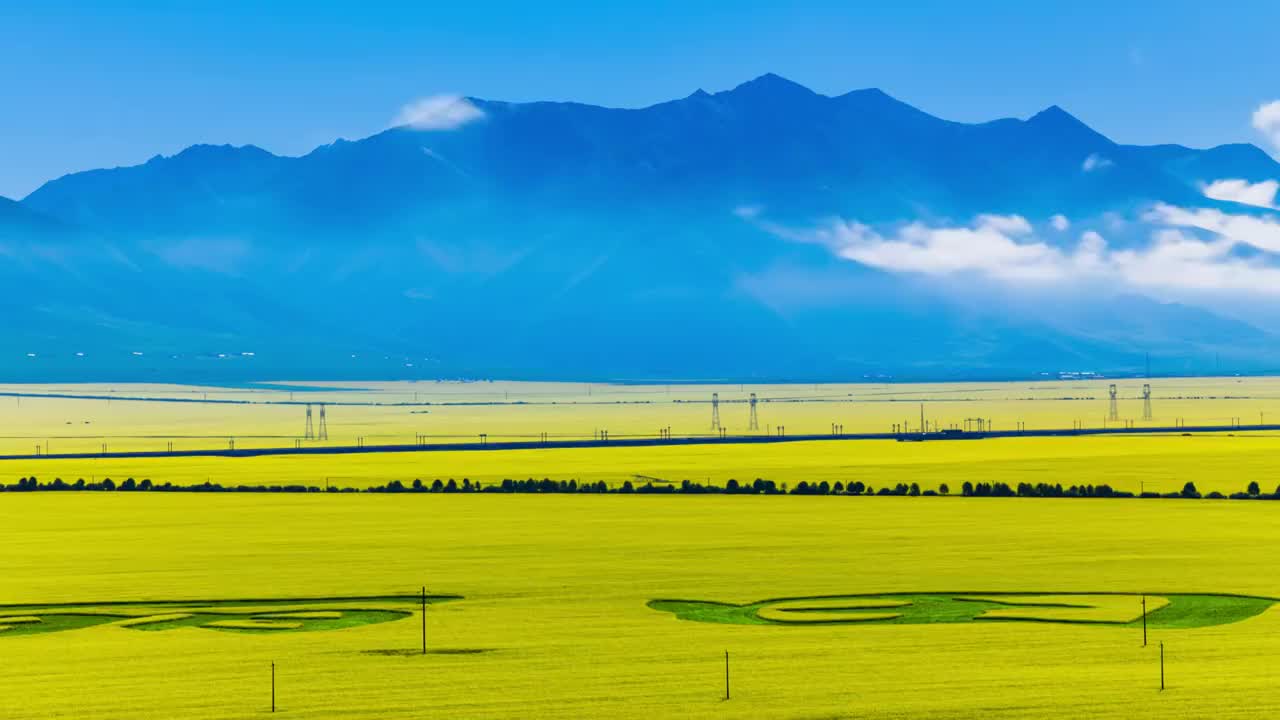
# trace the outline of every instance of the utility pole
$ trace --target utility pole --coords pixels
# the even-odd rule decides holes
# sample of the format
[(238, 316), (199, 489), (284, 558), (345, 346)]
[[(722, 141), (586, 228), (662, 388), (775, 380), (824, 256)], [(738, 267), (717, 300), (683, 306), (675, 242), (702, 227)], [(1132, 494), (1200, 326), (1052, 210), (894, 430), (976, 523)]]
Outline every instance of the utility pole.
[(1164, 656), (1164, 648), (1163, 641), (1161, 641), (1160, 646), (1160, 689), (1162, 692), (1165, 688), (1165, 679)]
[[(727, 649), (724, 653), (724, 700), (728, 700), (728, 652)], [(1161, 675), (1160, 685), (1160, 689), (1165, 689), (1164, 671), (1164, 660), (1161, 660), (1160, 671)], [(1164, 659), (1163, 655), (1160, 659)]]
[(1146, 598), (1144, 593), (1142, 596), (1142, 608), (1143, 630), (1143, 647), (1147, 647), (1147, 621)]

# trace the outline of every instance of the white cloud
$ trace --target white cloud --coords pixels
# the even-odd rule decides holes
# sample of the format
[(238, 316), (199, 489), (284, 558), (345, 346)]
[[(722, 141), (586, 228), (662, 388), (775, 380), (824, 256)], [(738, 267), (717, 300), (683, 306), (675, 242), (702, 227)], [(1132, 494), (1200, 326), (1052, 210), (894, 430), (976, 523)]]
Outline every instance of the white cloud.
[[(1280, 254), (1280, 223), (1246, 216), (1228, 215), (1215, 210), (1186, 209), (1163, 205), (1153, 209), (1146, 219), (1162, 226), (1154, 230), (1146, 246), (1113, 250), (1102, 235), (1092, 229), (1082, 233), (1074, 246), (1063, 247), (1047, 243), (1036, 236), (1029, 223), (1020, 216), (981, 215), (967, 226), (932, 226), (916, 221), (887, 234), (857, 222), (836, 219), (812, 230), (792, 230), (754, 217), (751, 221), (784, 239), (822, 244), (839, 257), (891, 272), (943, 276), (959, 275), (985, 278), (1011, 284), (1102, 283), (1159, 291), (1207, 291), (1280, 295)], [(1232, 251), (1242, 244), (1264, 251), (1244, 258)], [(1200, 238), (1199, 231), (1213, 234), (1209, 240)]]
[(1168, 226), (1199, 229), (1269, 253), (1280, 253), (1280, 223), (1271, 217), (1258, 217), (1247, 215), (1231, 214), (1215, 209), (1188, 209), (1159, 203), (1145, 216), (1148, 221)]
[(1064, 232), (1070, 228), (1070, 220), (1061, 214), (1056, 214), (1050, 218), (1050, 225), (1056, 230), (1060, 232)]
[(1111, 259), (1123, 280), (1134, 286), (1206, 291), (1226, 291), (1273, 294), (1280, 293), (1280, 269), (1267, 264), (1259, 259), (1246, 259), (1229, 256), (1235, 242), (1225, 238), (1206, 242), (1176, 230), (1166, 229), (1157, 232), (1152, 245), (1140, 251), (1122, 251), (1114, 253)]
[(1255, 129), (1264, 135), (1267, 139), (1276, 149), (1280, 151), (1280, 99), (1262, 105), (1256, 109), (1252, 116), (1252, 124)]
[(1029, 235), (1033, 230), (1030, 224), (1024, 217), (1017, 215), (1002, 216), (993, 214), (984, 214), (978, 216), (975, 222), (976, 227), (1015, 236)]
[(1084, 172), (1091, 172), (1109, 167), (1114, 164), (1112, 160), (1096, 153), (1093, 153), (1086, 157), (1082, 164), (1082, 168)]
[(1256, 183), (1251, 183), (1241, 179), (1222, 179), (1204, 186), (1203, 190), (1204, 196), (1214, 199), (1245, 204), (1274, 209), (1277, 192), (1280, 188), (1280, 182), (1273, 180), (1267, 180)]
[(420, 130), (450, 130), (459, 128), (484, 117), (484, 112), (465, 98), (455, 95), (438, 95), (417, 100), (402, 107), (394, 121), (392, 126), (406, 126)]
[(1011, 281), (1060, 279), (1065, 259), (1060, 251), (1034, 239), (1025, 242), (1031, 231), (1030, 224), (1020, 216), (983, 215), (971, 227), (934, 228), (920, 223), (909, 224), (892, 237), (884, 237), (863, 224), (839, 222), (830, 229), (839, 256), (867, 265), (894, 271), (941, 275), (973, 273)]

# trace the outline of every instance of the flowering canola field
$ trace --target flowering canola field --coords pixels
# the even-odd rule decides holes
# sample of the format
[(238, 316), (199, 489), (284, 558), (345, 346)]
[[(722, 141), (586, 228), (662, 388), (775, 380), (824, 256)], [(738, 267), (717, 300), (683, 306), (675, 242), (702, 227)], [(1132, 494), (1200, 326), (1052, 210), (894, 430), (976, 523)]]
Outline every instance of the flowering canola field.
[[(185, 495), (109, 493), (7, 493), (0, 497), (4, 545), (0, 582), (0, 649), (9, 670), (0, 684), (0, 718), (230, 718), (270, 714), (272, 662), (278, 713), (291, 718), (566, 718), (1069, 717), (1130, 718), (1267, 717), (1280, 713), (1280, 690), (1265, 669), (1280, 662), (1280, 580), (1270, 571), (1280, 531), (1271, 502), (867, 497), (371, 495)], [(701, 621), (653, 605), (674, 600), (748, 606), (769, 601), (778, 622)], [(954, 622), (788, 622), (794, 616), (881, 613), (926, 620), (924, 613), (995, 614), (995, 619)], [(33, 623), (66, 621), (74, 610), (97, 622), (36, 633)], [(1150, 638), (1143, 648), (1137, 598), (1149, 596)], [(427, 654), (422, 654), (422, 586), (431, 598), (426, 613)], [(724, 700), (725, 651), (731, 666), (732, 699)], [(1167, 690), (1160, 691), (1159, 643), (1164, 643)]]

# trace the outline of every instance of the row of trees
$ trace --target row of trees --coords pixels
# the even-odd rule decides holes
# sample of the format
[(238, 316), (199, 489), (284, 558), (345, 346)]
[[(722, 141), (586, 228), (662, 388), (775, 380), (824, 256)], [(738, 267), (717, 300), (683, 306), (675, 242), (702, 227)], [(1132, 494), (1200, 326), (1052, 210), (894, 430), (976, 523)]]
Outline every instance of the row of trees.
[[(139, 481), (129, 478), (118, 484), (109, 479), (86, 482), (83, 478), (69, 484), (60, 478), (42, 484), (35, 476), (8, 485), (0, 484), (0, 491), (15, 492), (54, 491), (222, 492), (331, 493), (369, 492), (374, 493), (479, 493), (617, 494), (835, 495), (918, 496), (945, 496), (951, 494), (948, 485), (943, 483), (936, 489), (922, 489), (918, 483), (902, 483), (877, 489), (858, 480), (848, 483), (823, 481), (815, 483), (802, 481), (793, 487), (760, 478), (748, 483), (731, 479), (723, 486), (699, 483), (687, 480), (674, 484), (645, 481), (642, 485), (627, 481), (613, 488), (603, 481), (581, 482), (574, 480), (529, 479), (521, 480), (504, 479), (499, 485), (485, 485), (465, 478), (461, 481), (436, 479), (428, 484), (418, 479), (409, 484), (398, 480), (366, 488), (296, 485), (247, 485), (225, 486), (210, 482), (193, 485), (153, 484), (149, 478)], [(966, 481), (961, 485), (961, 495), (967, 497), (1018, 497), (1133, 498), (1133, 493), (1116, 490), (1108, 485), (1070, 485), (1039, 483), (974, 483)], [(1250, 482), (1244, 491), (1225, 495), (1216, 491), (1202, 495), (1191, 481), (1178, 492), (1165, 493), (1143, 492), (1137, 498), (1219, 499), (1257, 499), (1280, 500), (1280, 486), (1271, 494), (1262, 493), (1258, 482)]]
[[(52, 491), (191, 492), (321, 492), (320, 488), (301, 485), (248, 485), (226, 486), (209, 482), (192, 485), (174, 485), (168, 482), (154, 485), (150, 479), (138, 481), (131, 477), (118, 484), (109, 478), (99, 481), (87, 482), (82, 478), (73, 483), (68, 483), (59, 478), (47, 483), (40, 483), (36, 477), (20, 478), (16, 484), (6, 485), (0, 484), (0, 491), (17, 492)], [(342, 489), (343, 492), (354, 492), (354, 489)]]
[(989, 483), (977, 483), (965, 482), (962, 486), (962, 495), (968, 497), (1084, 497), (1125, 498), (1134, 497), (1133, 493), (1115, 490), (1108, 485), (1074, 485), (1065, 487), (1061, 484), (1036, 483), (1019, 483), (1015, 488), (1003, 482)]

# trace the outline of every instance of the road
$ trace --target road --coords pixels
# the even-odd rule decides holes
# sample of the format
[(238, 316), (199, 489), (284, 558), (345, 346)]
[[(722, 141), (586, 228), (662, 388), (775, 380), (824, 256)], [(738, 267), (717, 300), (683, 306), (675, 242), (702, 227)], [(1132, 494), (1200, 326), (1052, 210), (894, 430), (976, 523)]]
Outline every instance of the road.
[(997, 438), (1076, 437), (1107, 435), (1171, 435), (1206, 433), (1238, 433), (1280, 430), (1280, 424), (1085, 428), (1073, 429), (1035, 429), (979, 432), (881, 433), (812, 434), (804, 435), (743, 435), (666, 437), (630, 436), (605, 439), (494, 441), (376, 445), (253, 448), (224, 448), (93, 453), (61, 453), (0, 455), (0, 460), (183, 457), (250, 457), (284, 455), (328, 455), (415, 452), (455, 452), (573, 448), (643, 447), (746, 444), (833, 441), (893, 440), (907, 442), (953, 442)]

